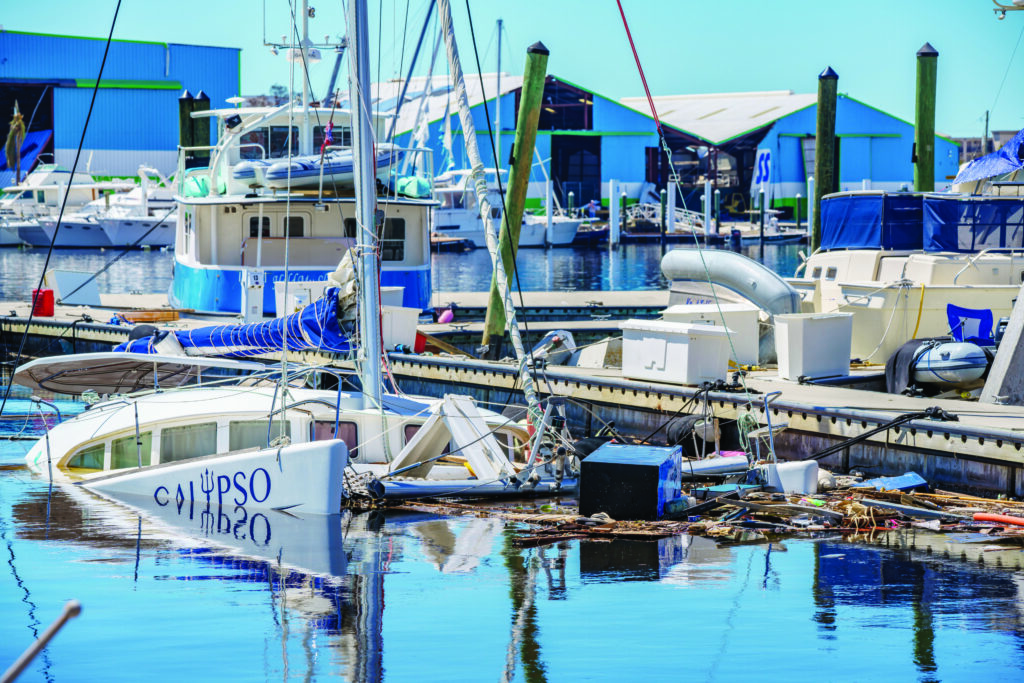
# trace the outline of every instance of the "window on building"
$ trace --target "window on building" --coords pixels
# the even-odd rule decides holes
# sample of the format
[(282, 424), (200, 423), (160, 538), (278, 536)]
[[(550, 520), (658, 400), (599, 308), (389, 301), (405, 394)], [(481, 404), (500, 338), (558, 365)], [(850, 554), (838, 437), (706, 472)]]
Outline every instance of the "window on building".
[(259, 236), (259, 228), (262, 220), (262, 237), (267, 238), (271, 237), (270, 230), (270, 218), (266, 216), (262, 217), (262, 219), (258, 216), (251, 216), (249, 219), (249, 238), (255, 238)]
[(217, 422), (204, 423), (165, 428), (161, 431), (160, 448), (160, 463), (179, 461), (213, 454), (217, 452)]
[(67, 468), (77, 470), (89, 470), (94, 471), (103, 469), (105, 446), (101, 443), (81, 450), (68, 461)]
[(123, 438), (115, 439), (111, 442), (111, 469), (120, 469), (133, 467), (146, 466), (151, 464), (152, 440), (152, 432), (143, 432), (138, 437), (138, 444), (135, 433)]

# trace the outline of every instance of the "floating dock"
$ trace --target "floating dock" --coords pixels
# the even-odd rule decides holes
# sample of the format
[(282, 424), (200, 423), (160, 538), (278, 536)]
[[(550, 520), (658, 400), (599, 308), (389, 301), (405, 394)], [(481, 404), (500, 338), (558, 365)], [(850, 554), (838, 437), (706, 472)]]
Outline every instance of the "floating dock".
[[(619, 370), (551, 366), (537, 370), (537, 387), (542, 396), (564, 397), (568, 416), (579, 434), (592, 435), (609, 421), (624, 435), (643, 436), (655, 433), (654, 442), (665, 438), (659, 430), (672, 417), (706, 411), (723, 420), (731, 420), (750, 412), (760, 425), (768, 424), (762, 395), (778, 390), (782, 394), (770, 407), (772, 424), (788, 426), (774, 440), (781, 456), (801, 459), (860, 436), (900, 416), (936, 406), (958, 417), (958, 421), (917, 419), (858, 441), (820, 461), (823, 466), (843, 471), (858, 470), (870, 475), (892, 475), (914, 470), (935, 486), (1024, 497), (1024, 408), (962, 401), (914, 398), (845, 387), (795, 383), (779, 379), (772, 371), (750, 373), (745, 379), (746, 390), (700, 392), (698, 387), (642, 382), (623, 378)], [(496, 406), (522, 402), (515, 364), (449, 355), (392, 354), (391, 370), (407, 393), (437, 396), (459, 391)], [(526, 316), (538, 315), (529, 336), (538, 337), (550, 328), (606, 335), (618, 334), (617, 317), (651, 317), (667, 305), (667, 292), (526, 292)], [(133, 302), (150, 311), (155, 300), (121, 295), (103, 298), (112, 308), (57, 307), (54, 317), (32, 319), (24, 355), (31, 357), (107, 350), (127, 339), (133, 325), (109, 323)], [(0, 303), (11, 314), (0, 317), (0, 341), (8, 361), (12, 361), (29, 315), (26, 303)], [(461, 301), (460, 311), (482, 310), (485, 294), (435, 295), (435, 300)], [(290, 359), (349, 368), (352, 363), (319, 353), (289, 353)], [(456, 320), (453, 324), (420, 326), (428, 334), (460, 333), (479, 338), (469, 326)], [(212, 323), (208, 320), (183, 318), (158, 325), (183, 330)], [(541, 319), (581, 309), (597, 314), (579, 321)], [(855, 372), (854, 378), (870, 382), (880, 372), (877, 367)]]

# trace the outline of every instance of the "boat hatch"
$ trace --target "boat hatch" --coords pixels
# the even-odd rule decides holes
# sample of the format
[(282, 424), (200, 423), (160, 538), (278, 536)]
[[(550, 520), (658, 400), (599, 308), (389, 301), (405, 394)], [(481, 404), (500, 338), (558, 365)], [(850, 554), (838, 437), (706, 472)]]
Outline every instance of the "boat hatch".
[(252, 372), (266, 369), (261, 363), (215, 358), (170, 356), (124, 352), (103, 352), (38, 359), (21, 366), (14, 375), (14, 383), (34, 389), (41, 389), (67, 395), (78, 395), (90, 390), (102, 395), (125, 393), (146, 389), (181, 386), (201, 376), (204, 369)]

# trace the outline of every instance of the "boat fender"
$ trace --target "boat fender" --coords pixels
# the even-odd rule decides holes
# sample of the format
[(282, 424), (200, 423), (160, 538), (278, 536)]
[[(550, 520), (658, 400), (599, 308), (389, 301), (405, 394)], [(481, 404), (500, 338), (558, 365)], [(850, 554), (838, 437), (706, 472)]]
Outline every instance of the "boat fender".
[(129, 341), (133, 340), (151, 337), (159, 332), (159, 328), (153, 325), (147, 324), (140, 324), (133, 327), (129, 334)]

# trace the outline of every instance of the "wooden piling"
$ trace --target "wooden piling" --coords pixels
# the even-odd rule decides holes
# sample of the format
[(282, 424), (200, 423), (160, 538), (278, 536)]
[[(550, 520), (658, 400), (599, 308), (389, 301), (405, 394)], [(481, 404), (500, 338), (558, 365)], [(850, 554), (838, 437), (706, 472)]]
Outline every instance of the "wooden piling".
[(184, 147), (190, 147), (194, 146), (191, 114), (193, 110), (194, 102), (194, 98), (190, 92), (186, 89), (178, 98), (179, 116), (179, 146)]
[[(210, 139), (210, 117), (191, 118), (193, 143), (196, 146), (208, 146), (211, 144)], [(193, 103), (193, 112), (210, 111), (210, 97), (201, 89), (195, 97)], [(197, 151), (195, 155), (198, 158), (209, 158), (209, 151)]]
[(933, 192), (935, 188), (934, 166), (935, 110), (937, 78), (937, 65), (938, 51), (928, 43), (924, 44), (917, 53), (914, 155), (914, 190), (918, 192)]
[(815, 149), (815, 182), (813, 221), (811, 231), (810, 248), (812, 252), (819, 248), (821, 241), (821, 230), (820, 209), (822, 197), (836, 191), (835, 154), (835, 128), (838, 74), (828, 66), (819, 76)]
[[(549, 52), (542, 43), (538, 42), (527, 48), (525, 69), (512, 153), (513, 158), (509, 172), (505, 206), (499, 237), (499, 250), (507, 277), (511, 283), (514, 273), (524, 206), (530, 176), (538, 123), (546, 77), (546, 69)], [(500, 354), (500, 344), (491, 344), (491, 337), (502, 338), (506, 323), (505, 314), (495, 275), (492, 275), (489, 301), (481, 343)]]

